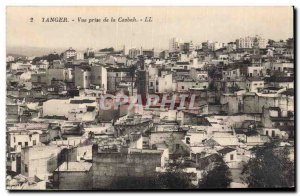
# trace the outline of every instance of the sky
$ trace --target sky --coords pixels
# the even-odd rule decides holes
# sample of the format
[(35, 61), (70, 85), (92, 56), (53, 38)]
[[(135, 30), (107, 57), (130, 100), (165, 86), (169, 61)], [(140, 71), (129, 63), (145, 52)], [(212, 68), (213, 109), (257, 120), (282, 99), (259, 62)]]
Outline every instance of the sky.
[[(125, 45), (126, 49), (134, 47), (149, 49), (154, 48), (167, 49), (170, 37), (178, 37), (185, 41), (192, 41), (195, 43), (200, 43), (207, 40), (226, 42), (233, 41), (240, 37), (260, 35), (267, 39), (284, 40), (293, 36), (293, 7), (7, 7), (6, 13), (7, 15), (7, 47), (31, 47), (54, 48), (67, 48), (72, 47), (76, 49), (81, 49), (92, 48), (96, 49), (110, 47), (120, 48)], [(106, 17), (110, 19), (111, 17), (118, 18), (136, 17), (139, 22), (77, 23), (78, 17), (89, 19), (97, 18), (102, 19)], [(42, 17), (68, 17), (69, 23), (50, 23), (42, 22)], [(152, 17), (153, 22), (140, 22), (146, 17)], [(33, 18), (33, 22), (30, 22), (30, 18)]]

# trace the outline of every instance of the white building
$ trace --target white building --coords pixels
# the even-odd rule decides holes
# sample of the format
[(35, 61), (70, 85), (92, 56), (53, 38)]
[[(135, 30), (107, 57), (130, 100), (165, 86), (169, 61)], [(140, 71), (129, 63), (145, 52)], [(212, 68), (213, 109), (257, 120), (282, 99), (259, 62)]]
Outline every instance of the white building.
[(91, 68), (86, 66), (82, 66), (80, 67), (75, 67), (75, 86), (81, 88), (88, 88), (90, 87), (91, 75)]
[(183, 42), (182, 39), (176, 38), (171, 38), (169, 41), (169, 52), (175, 52), (179, 51), (180, 47), (180, 46)]
[(261, 66), (248, 66), (247, 69), (247, 75), (250, 77), (254, 77), (263, 76), (263, 67)]
[(75, 86), (81, 89), (82, 89), (90, 88), (92, 84), (97, 89), (103, 89), (107, 90), (107, 82), (108, 78), (107, 69), (102, 66), (96, 65), (92, 66), (84, 66), (76, 67), (75, 70)]
[(20, 157), (20, 155), (22, 148), (30, 147), (38, 145), (40, 145), (40, 134), (43, 132), (36, 130), (27, 130), (15, 128), (15, 129), (8, 132), (9, 152), (7, 155), (8, 157), (7, 161), (10, 165), (11, 166), (11, 170), (17, 172), (20, 162), (17, 162), (18, 157)]
[(275, 71), (279, 71), (283, 72), (288, 71), (293, 71), (294, 69), (294, 64), (292, 63), (273, 63), (272, 65), (272, 69)]
[(72, 57), (76, 57), (76, 53), (77, 54), (76, 50), (74, 50), (71, 46), (69, 49), (64, 52), (64, 58), (67, 59), (71, 58)]
[(215, 51), (221, 48), (227, 47), (226, 46), (226, 44), (221, 42), (214, 42), (209, 44), (209, 49), (212, 49), (210, 50)]
[(258, 92), (262, 89), (264, 88), (264, 80), (259, 78), (248, 78), (246, 82), (246, 86), (248, 91), (251, 92)]
[(98, 110), (98, 106), (96, 101), (96, 97), (74, 97), (76, 98), (68, 99), (69, 100), (55, 99), (49, 100), (43, 103), (43, 115), (44, 117), (49, 116), (63, 116), (70, 120), (77, 121), (91, 121), (95, 119), (95, 116)]
[(266, 48), (267, 44), (267, 40), (266, 39), (256, 35), (257, 36), (253, 37), (247, 36), (248, 37), (239, 38), (236, 42), (238, 48), (253, 48), (255, 40), (256, 37), (258, 42), (259, 48)]
[(6, 58), (6, 62), (11, 62), (15, 60), (16, 59), (12, 56), (7, 56)]
[(172, 90), (172, 74), (170, 73), (171, 74), (166, 74), (159, 77), (158, 76), (149, 79), (149, 90), (151, 90), (155, 93), (160, 93), (171, 92)]
[(130, 58), (135, 58), (139, 55), (141, 54), (140, 50), (135, 48), (131, 48), (130, 50), (129, 48), (129, 53), (128, 54)]
[(84, 58), (84, 53), (80, 52), (77, 52), (76, 55), (76, 60), (83, 60)]
[(189, 79), (184, 79), (182, 80), (177, 80), (177, 92), (185, 92), (190, 90), (191, 89), (204, 89), (208, 88), (208, 81), (196, 81)]
[(43, 132), (36, 130), (23, 130), (19, 129), (21, 130), (13, 130), (8, 132), (8, 138), (10, 145), (10, 149), (11, 147), (14, 151), (15, 152), (21, 152), (21, 148), (24, 147), (29, 147), (34, 146), (40, 144), (39, 135)]
[(22, 149), (21, 156), (21, 174), (27, 177), (35, 177), (35, 176), (43, 180), (48, 180), (48, 176), (50, 176), (54, 170), (58, 167), (57, 163), (57, 159), (58, 153), (62, 150), (58, 147), (53, 145), (54, 146), (35, 146), (30, 148), (26, 148)]
[(226, 147), (222, 149), (217, 152), (222, 156), (224, 161), (229, 167), (230, 168), (237, 168), (238, 166), (239, 159), (238, 161), (237, 156), (237, 150), (233, 148), (230, 148)]

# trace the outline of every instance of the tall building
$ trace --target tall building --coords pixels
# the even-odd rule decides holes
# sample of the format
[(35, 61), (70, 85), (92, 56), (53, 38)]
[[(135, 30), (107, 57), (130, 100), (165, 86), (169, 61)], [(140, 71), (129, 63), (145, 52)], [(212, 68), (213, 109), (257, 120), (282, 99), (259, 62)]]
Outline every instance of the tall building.
[(179, 45), (180, 51), (187, 52), (192, 52), (194, 50), (194, 46), (192, 41), (188, 42), (186, 42), (184, 43)]
[(255, 37), (251, 37), (249, 36), (242, 38), (240, 38), (236, 40), (236, 44), (238, 48), (253, 48), (254, 44), (254, 43), (256, 40), (259, 44), (259, 48), (266, 48), (267, 44), (267, 40), (263, 38), (260, 36), (256, 35)]
[(182, 45), (183, 43), (183, 41), (181, 39), (177, 38), (171, 38), (169, 41), (169, 52), (175, 52), (179, 51), (181, 43)]
[(75, 86), (81, 88), (85, 89), (86, 88), (90, 88), (90, 85), (93, 85), (103, 89), (107, 90), (107, 69), (102, 66), (77, 66), (79, 67), (75, 67)]
[(76, 55), (76, 50), (74, 50), (71, 46), (69, 49), (64, 52), (64, 58), (67, 59), (72, 58), (70, 57), (75, 57)]
[(84, 53), (82, 52), (77, 52), (76, 54), (76, 58), (74, 59), (79, 60), (83, 60), (84, 58)]
[(212, 51), (216, 51), (217, 50), (225, 47), (227, 45), (225, 43), (219, 42), (214, 42), (209, 45), (209, 46)]
[(130, 50), (129, 48), (129, 54), (128, 54), (130, 58), (136, 58), (139, 54), (140, 56), (140, 50), (135, 48), (131, 48)]
[(141, 50), (141, 54), (148, 57), (149, 58), (154, 57), (154, 48), (152, 49), (145, 49)]
[(86, 51), (86, 56), (89, 57), (93, 57), (94, 55), (94, 49), (92, 48), (87, 48)]
[(81, 66), (79, 67), (75, 67), (75, 86), (80, 88), (82, 89), (89, 88), (90, 86), (91, 72), (91, 68), (88, 66)]
[(167, 50), (165, 50), (159, 53), (159, 58), (164, 59), (170, 58), (169, 57), (169, 51)]
[(141, 70), (138, 70), (136, 83), (137, 89), (137, 94), (141, 96), (143, 104), (146, 104), (146, 100), (149, 90), (149, 72), (145, 69), (144, 60), (145, 59), (140, 59), (138, 63)]
[(146, 102), (146, 98), (148, 94), (149, 77), (149, 72), (146, 70), (139, 70), (137, 76), (137, 92), (140, 96), (141, 94), (142, 101), (144, 105)]
[(100, 88), (107, 90), (107, 69), (105, 67), (101, 66), (91, 66), (91, 84), (92, 84), (99, 87)]

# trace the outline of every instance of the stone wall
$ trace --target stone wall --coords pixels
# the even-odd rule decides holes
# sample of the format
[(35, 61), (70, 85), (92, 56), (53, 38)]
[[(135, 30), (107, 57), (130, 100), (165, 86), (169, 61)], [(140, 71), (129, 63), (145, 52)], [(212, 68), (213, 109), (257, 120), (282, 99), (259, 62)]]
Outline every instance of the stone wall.
[(92, 187), (92, 180), (91, 175), (92, 177), (91, 171), (65, 171), (61, 172), (54, 172), (54, 179), (57, 186), (56, 188), (60, 190), (90, 190)]
[(93, 162), (92, 171), (93, 175), (92, 179), (93, 189), (108, 189), (115, 181), (125, 177), (147, 177), (155, 175), (155, 171), (156, 167), (161, 167), (161, 153), (136, 153), (130, 154), (126, 153), (98, 153), (93, 147)]

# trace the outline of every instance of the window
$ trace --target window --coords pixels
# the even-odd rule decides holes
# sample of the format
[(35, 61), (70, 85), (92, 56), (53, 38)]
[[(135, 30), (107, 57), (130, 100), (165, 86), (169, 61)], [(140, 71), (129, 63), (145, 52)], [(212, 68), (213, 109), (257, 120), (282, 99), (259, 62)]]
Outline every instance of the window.
[(153, 82), (150, 82), (150, 86), (152, 87), (153, 86)]
[(182, 86), (181, 89), (184, 89), (184, 86)]
[(186, 144), (190, 144), (190, 137), (187, 137), (186, 140)]
[(272, 130), (272, 137), (275, 137), (275, 132), (276, 131)]
[(25, 163), (25, 171), (27, 174), (28, 170), (28, 167)]
[(36, 145), (36, 140), (33, 140), (33, 145)]
[(22, 146), (22, 142), (18, 142), (18, 145), (21, 146)]
[(25, 147), (29, 146), (28, 145), (28, 142), (25, 142)]
[(269, 135), (268, 129), (266, 132), (266, 135)]
[(232, 154), (230, 154), (230, 160), (233, 160), (234, 159), (234, 155)]

